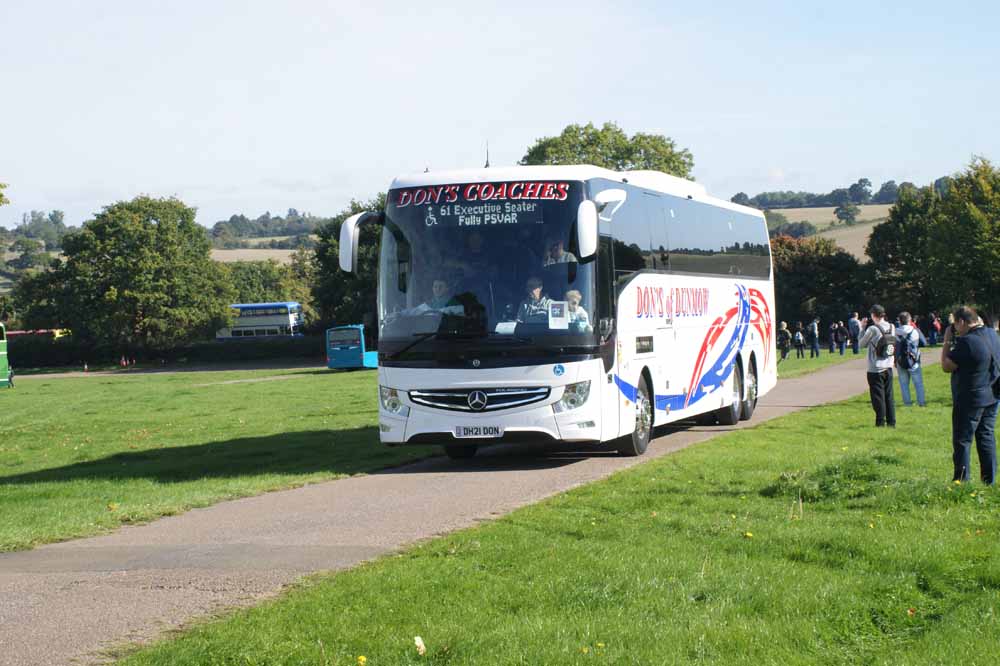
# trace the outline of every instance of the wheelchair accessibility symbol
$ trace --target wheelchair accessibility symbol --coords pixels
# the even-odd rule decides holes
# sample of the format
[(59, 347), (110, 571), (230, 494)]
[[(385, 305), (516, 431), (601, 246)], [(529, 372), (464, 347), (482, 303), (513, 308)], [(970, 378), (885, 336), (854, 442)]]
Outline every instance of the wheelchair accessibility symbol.
[(425, 224), (429, 227), (437, 224), (437, 221), (431, 210), (428, 207), (427, 214), (425, 220)]

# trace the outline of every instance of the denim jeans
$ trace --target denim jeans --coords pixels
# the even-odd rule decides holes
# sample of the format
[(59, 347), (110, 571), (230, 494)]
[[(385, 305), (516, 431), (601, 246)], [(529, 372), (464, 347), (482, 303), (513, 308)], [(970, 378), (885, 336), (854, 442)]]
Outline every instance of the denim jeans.
[(997, 465), (994, 430), (998, 404), (985, 407), (969, 407), (958, 404), (953, 405), (952, 421), (953, 431), (953, 455), (954, 471), (953, 480), (969, 481), (970, 453), (974, 436), (980, 465), (981, 478), (984, 484), (992, 485), (995, 481)]
[(845, 353), (846, 341), (842, 341), (837, 343), (837, 346), (839, 350), (839, 354), (842, 356), (846, 354)]
[(903, 404), (909, 407), (912, 403), (910, 393), (910, 383), (912, 378), (915, 391), (917, 404), (922, 407), (926, 405), (921, 367), (919, 365), (913, 369), (897, 368), (899, 382)]
[(820, 357), (820, 350), (819, 341), (817, 340), (812, 342), (810, 346), (810, 358), (816, 357)]

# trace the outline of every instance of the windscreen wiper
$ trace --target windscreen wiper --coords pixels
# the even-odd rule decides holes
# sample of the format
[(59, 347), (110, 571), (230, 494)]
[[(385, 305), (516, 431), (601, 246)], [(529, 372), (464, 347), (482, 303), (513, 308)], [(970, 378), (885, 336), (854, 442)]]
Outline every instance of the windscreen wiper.
[(422, 342), (433, 337), (438, 337), (452, 339), (467, 338), (477, 338), (482, 336), (478, 333), (470, 334), (463, 334), (457, 331), (431, 331), (433, 332), (418, 333), (412, 334), (416, 339), (388, 357), (390, 360), (396, 359)]

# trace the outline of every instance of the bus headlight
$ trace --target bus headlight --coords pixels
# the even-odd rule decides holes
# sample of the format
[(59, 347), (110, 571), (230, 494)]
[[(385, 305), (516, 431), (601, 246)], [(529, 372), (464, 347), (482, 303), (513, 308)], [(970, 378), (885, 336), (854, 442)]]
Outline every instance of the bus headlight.
[(586, 402), (589, 396), (591, 382), (589, 380), (572, 384), (566, 386), (561, 400), (553, 405), (554, 411), (558, 413), (572, 410), (580, 407)]
[(396, 389), (379, 386), (380, 402), (383, 409), (390, 414), (401, 416), (408, 416), (409, 408), (403, 404), (399, 397), (398, 393)]

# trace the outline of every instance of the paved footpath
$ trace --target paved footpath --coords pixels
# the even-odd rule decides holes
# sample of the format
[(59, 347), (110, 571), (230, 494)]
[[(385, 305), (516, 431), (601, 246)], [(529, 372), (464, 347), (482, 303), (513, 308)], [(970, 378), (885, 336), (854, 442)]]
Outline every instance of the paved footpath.
[[(643, 458), (623, 458), (606, 452), (577, 453), (551, 450), (543, 454), (524, 447), (497, 447), (461, 463), (438, 457), (366, 476), (344, 479), (219, 504), (141, 526), (126, 526), (109, 535), (49, 545), (26, 551), (0, 555), (0, 665), (81, 664), (101, 662), (101, 651), (130, 642), (147, 641), (190, 620), (222, 609), (251, 604), (277, 593), (306, 573), (346, 568), (423, 539), (468, 526), (579, 485), (600, 479), (614, 472), (678, 450), (734, 429), (715, 426), (677, 429), (657, 438)], [(798, 378), (781, 380), (774, 391), (761, 399), (751, 425), (825, 402), (845, 399), (867, 390), (863, 357)]]

